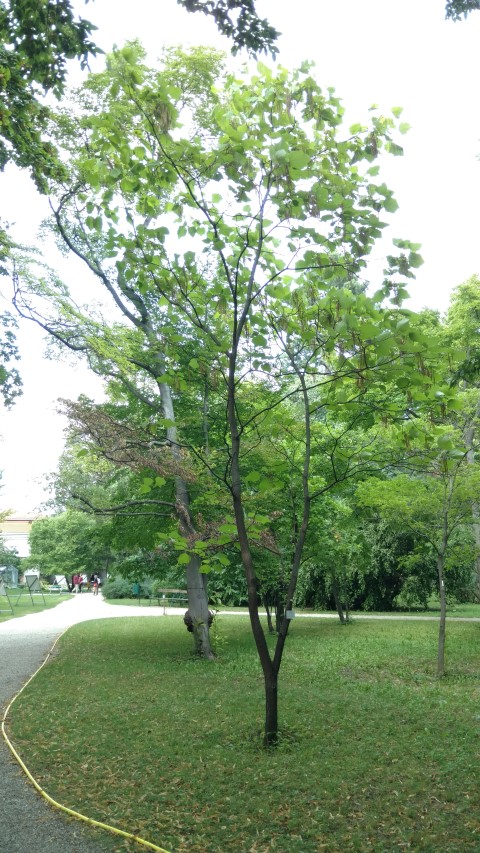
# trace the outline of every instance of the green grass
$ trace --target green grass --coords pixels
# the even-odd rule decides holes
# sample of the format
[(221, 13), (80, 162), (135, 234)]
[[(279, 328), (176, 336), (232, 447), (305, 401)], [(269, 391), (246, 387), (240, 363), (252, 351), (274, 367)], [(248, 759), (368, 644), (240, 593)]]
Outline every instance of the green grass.
[[(450, 623), (447, 636), (447, 677), (440, 682), (434, 679), (437, 625), (429, 622), (356, 622), (347, 627), (325, 620), (296, 620), (289, 635), (280, 686), (281, 745), (267, 752), (260, 746), (263, 712), (262, 680), (246, 619), (220, 616), (218, 628), (221, 657), (212, 664), (191, 658), (191, 640), (178, 617), (106, 620), (75, 626), (61, 639), (59, 655), (37, 677), (13, 707), (11, 730), (14, 741), (42, 786), (56, 799), (95, 818), (130, 831), (176, 853), (317, 853), (414, 851), (418, 853), (460, 853), (480, 850), (479, 721), (480, 696), (478, 672), (480, 624)], [(116, 841), (115, 850), (125, 850), (125, 842)]]
[(5, 612), (0, 612), (0, 623), (9, 619), (20, 617), (31, 613), (35, 613), (55, 606), (63, 601), (70, 599), (70, 594), (54, 593), (44, 592), (45, 602), (40, 594), (33, 594), (35, 604), (33, 604), (29, 594), (24, 592), (17, 602), (19, 594), (19, 590), (13, 589), (9, 591), (9, 597), (13, 607), (14, 613), (11, 613), (6, 596), (0, 596), (0, 610)]

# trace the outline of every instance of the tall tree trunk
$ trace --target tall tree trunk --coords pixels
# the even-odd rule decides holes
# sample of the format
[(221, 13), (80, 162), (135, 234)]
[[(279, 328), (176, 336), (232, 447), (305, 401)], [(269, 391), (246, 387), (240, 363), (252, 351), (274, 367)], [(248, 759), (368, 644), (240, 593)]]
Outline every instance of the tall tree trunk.
[(338, 579), (334, 576), (332, 583), (332, 590), (334, 598), (336, 608), (341, 624), (345, 624), (346, 622), (344, 611), (341, 601)]
[[(188, 605), (193, 630), (195, 654), (207, 659), (213, 659), (214, 655), (211, 647), (209, 633), (209, 616), (207, 588), (200, 570), (200, 560), (196, 555), (192, 555), (186, 569), (186, 578)], [(196, 532), (190, 514), (189, 496), (186, 481), (180, 476), (175, 476), (175, 486), (176, 514), (181, 535), (188, 539)], [(159, 383), (159, 387), (164, 418), (172, 424), (167, 429), (167, 439), (170, 443), (171, 451), (174, 458), (180, 464), (181, 460), (176, 431), (174, 410), (170, 387), (165, 383)]]

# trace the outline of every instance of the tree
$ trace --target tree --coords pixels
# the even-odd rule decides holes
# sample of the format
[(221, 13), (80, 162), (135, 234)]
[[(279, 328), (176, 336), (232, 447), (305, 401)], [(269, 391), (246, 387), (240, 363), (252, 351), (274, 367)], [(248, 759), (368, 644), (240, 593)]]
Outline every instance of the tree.
[(60, 166), (51, 143), (44, 136), (49, 110), (42, 101), (42, 96), (49, 91), (59, 98), (64, 92), (68, 59), (79, 57), (82, 67), (86, 67), (89, 55), (95, 55), (99, 50), (89, 38), (95, 27), (83, 18), (76, 20), (70, 0), (0, 0), (0, 90), (2, 94), (2, 108), (0, 112), (0, 171), (10, 159), (20, 167), (29, 168), (39, 189), (44, 192), (46, 177)]
[(480, 471), (477, 466), (467, 465), (465, 450), (457, 446), (461, 436), (457, 435), (455, 442), (451, 434), (443, 433), (438, 438), (438, 448), (440, 452), (424, 459), (423, 472), (420, 463), (417, 476), (402, 474), (388, 480), (369, 479), (357, 487), (357, 498), (366, 506), (374, 507), (384, 518), (404, 525), (416, 535), (428, 542), (436, 555), (440, 612), (437, 663), (437, 677), (443, 677), (445, 670), (446, 596), (445, 573), (447, 558), (455, 544), (455, 536), (459, 529), (470, 523), (472, 519), (471, 510), (472, 498), (477, 499), (480, 494)]
[[(105, 551), (111, 554), (110, 570), (132, 581), (140, 579), (147, 575), (164, 581), (176, 570), (175, 586), (179, 584), (182, 571), (176, 564), (176, 554), (159, 543), (161, 534), (171, 530), (174, 516), (174, 503), (167, 501), (165, 481), (147, 468), (147, 461), (144, 457), (138, 467), (139, 450), (141, 446), (141, 429), (139, 428), (134, 447), (131, 430), (129, 434), (131, 453), (115, 463), (108, 458), (109, 450), (96, 431), (94, 443), (88, 424), (88, 417), (82, 418), (82, 412), (87, 408), (85, 400), (81, 403), (66, 405), (65, 411), (70, 414), (71, 432), (57, 472), (50, 477), (50, 487), (53, 494), (50, 507), (58, 512), (68, 509), (89, 514), (91, 521), (97, 520), (96, 538), (104, 543)], [(113, 405), (107, 404), (99, 409), (108, 407), (111, 424)], [(146, 472), (152, 473), (152, 477), (147, 477)], [(97, 412), (96, 424), (100, 417)]]
[(18, 552), (14, 548), (10, 548), (5, 545), (2, 538), (0, 541), (0, 568), (7, 568), (11, 566), (18, 568), (20, 565), (21, 559), (18, 555)]
[(273, 57), (278, 51), (275, 42), (280, 34), (266, 19), (259, 18), (253, 0), (177, 0), (178, 3), (190, 12), (200, 12), (213, 18), (219, 31), (233, 40), (232, 54), (236, 54), (244, 47), (253, 55), (264, 52), (269, 52)]
[(447, 0), (446, 7), (446, 18), (457, 21), (468, 16), (473, 11), (480, 10), (480, 4), (479, 0)]
[(98, 528), (94, 520), (84, 513), (69, 510), (59, 515), (33, 521), (29, 536), (30, 552), (28, 564), (39, 568), (42, 574), (47, 575), (59, 574), (68, 577), (77, 572), (89, 574), (104, 570), (108, 555), (102, 540), (98, 535)]
[[(464, 438), (467, 451), (467, 461), (471, 464), (475, 463), (478, 440), (478, 422), (480, 415), (480, 348), (478, 332), (480, 315), (480, 278), (473, 276), (453, 291), (449, 308), (445, 330), (448, 346), (464, 346), (465, 355), (458, 368), (455, 378), (462, 389), (470, 389), (471, 401), (470, 405), (471, 411), (464, 430)], [(472, 501), (473, 529), (476, 545), (475, 568), (474, 567), (476, 597), (480, 601), (480, 507), (476, 501)]]
[[(370, 126), (355, 125), (341, 135), (342, 105), (332, 90), (322, 92), (306, 63), (293, 74), (280, 67), (275, 73), (261, 64), (250, 80), (229, 76), (195, 111), (182, 115), (184, 96), (166, 73), (146, 69), (138, 46), (132, 44), (110, 56), (106, 73), (91, 78), (74, 115), (60, 117), (57, 132), (71, 170), (68, 183), (52, 186), (55, 227), (68, 249), (86, 264), (131, 329), (77, 307), (59, 280), (19, 269), (18, 308), (66, 346), (88, 354), (91, 365), (150, 407), (151, 446), (173, 474), (180, 560), (199, 574), (211, 570), (209, 551), (236, 543), (245, 572), (251, 625), (265, 682), (265, 744), (276, 743), (278, 735), (278, 679), (313, 502), (340, 483), (366, 468), (376, 469), (374, 435), (352, 443), (352, 432), (370, 429), (386, 419), (404, 423), (417, 393), (425, 399), (431, 380), (423, 358), (427, 340), (403, 307), (404, 281), (421, 262), (417, 246), (401, 239), (389, 260), (388, 275), (372, 298), (353, 287), (384, 224), (381, 215), (397, 207), (390, 190), (376, 179), (378, 152), (402, 153), (394, 139), (395, 119), (373, 115)], [(256, 545), (274, 525), (274, 518), (258, 511), (258, 500), (286, 488), (292, 477), (297, 481), (299, 499), (290, 536), (283, 618), (272, 655), (257, 611), (260, 577), (254, 559)], [(204, 441), (193, 443), (174, 413), (190, 381), (196, 387), (198, 416), (203, 422), (205, 387), (215, 387), (222, 402), (217, 429), (222, 442), (214, 454)], [(198, 532), (191, 512), (189, 471), (215, 499), (221, 486), (230, 508), (212, 536)], [(300, 450), (293, 462), (252, 471), (249, 463), (255, 448), (269, 440), (281, 444), (287, 422)], [(269, 400), (248, 393), (260, 381), (269, 389)], [(53, 308), (40, 309), (32, 294), (40, 295)], [(196, 352), (185, 366), (184, 350)]]

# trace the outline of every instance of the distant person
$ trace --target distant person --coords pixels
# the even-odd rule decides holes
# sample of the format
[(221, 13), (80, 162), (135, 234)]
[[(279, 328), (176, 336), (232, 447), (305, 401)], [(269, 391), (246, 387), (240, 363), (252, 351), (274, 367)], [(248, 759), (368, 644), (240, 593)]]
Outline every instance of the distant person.
[(81, 576), (78, 573), (74, 575), (72, 579), (75, 593), (77, 594), (81, 592), (81, 588), (82, 580)]
[(93, 594), (94, 595), (98, 595), (99, 581), (98, 577), (94, 575), (94, 579), (92, 584)]

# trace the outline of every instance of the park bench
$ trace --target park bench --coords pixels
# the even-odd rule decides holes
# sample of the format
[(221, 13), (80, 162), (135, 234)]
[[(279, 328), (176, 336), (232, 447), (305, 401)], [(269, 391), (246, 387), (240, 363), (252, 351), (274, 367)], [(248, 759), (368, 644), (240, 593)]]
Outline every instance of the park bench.
[(187, 590), (164, 588), (166, 589), (157, 589), (154, 593), (150, 593), (149, 598), (149, 606), (152, 602), (157, 602), (157, 606), (163, 606), (165, 614), (166, 608), (174, 606), (177, 604), (184, 604), (188, 603)]

